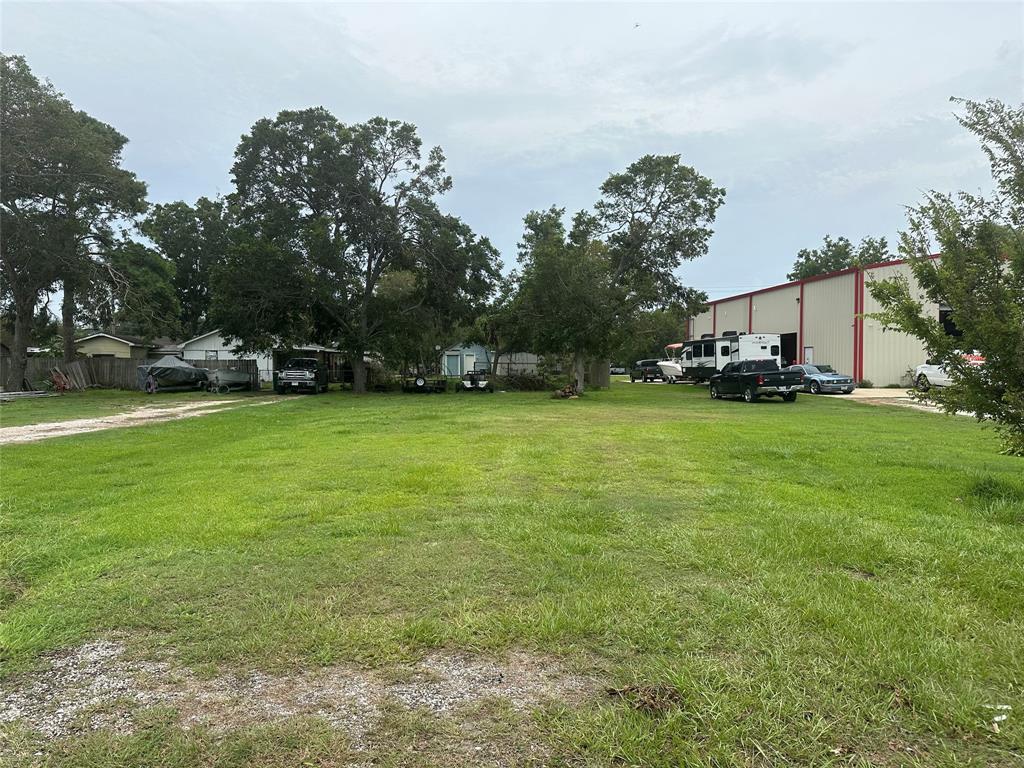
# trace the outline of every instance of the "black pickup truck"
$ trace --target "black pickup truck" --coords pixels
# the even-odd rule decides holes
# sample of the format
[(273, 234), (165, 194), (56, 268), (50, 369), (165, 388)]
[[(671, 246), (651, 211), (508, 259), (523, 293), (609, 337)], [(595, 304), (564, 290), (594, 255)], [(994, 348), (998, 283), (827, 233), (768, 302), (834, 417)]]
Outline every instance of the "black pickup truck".
[(306, 391), (316, 394), (328, 391), (329, 375), (328, 368), (315, 358), (289, 358), (281, 370), (274, 372), (274, 389), (279, 394)]
[(655, 379), (664, 380), (664, 375), (657, 363), (660, 361), (656, 359), (638, 360), (630, 371), (630, 381), (634, 382), (639, 379), (643, 382), (654, 381)]
[(712, 399), (718, 399), (726, 396), (741, 395), (746, 402), (755, 402), (760, 396), (780, 396), (788, 403), (796, 400), (798, 390), (803, 386), (803, 374), (797, 371), (781, 370), (774, 359), (731, 362), (725, 365), (720, 372), (711, 376), (709, 390)]

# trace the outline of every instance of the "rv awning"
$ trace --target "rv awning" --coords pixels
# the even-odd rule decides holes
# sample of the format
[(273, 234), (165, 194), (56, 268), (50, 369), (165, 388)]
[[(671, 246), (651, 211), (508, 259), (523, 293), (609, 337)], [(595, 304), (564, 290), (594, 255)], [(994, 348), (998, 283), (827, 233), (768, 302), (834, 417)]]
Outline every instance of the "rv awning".
[(678, 342), (680, 343), (675, 343), (667, 345), (666, 345), (665, 349), (678, 349), (686, 345), (682, 342)]

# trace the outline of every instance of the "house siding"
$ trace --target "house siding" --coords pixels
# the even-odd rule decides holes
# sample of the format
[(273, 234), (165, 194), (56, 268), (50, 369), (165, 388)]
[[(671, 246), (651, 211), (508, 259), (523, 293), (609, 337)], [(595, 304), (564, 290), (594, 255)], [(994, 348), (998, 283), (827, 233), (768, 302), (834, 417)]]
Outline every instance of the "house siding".
[(141, 346), (132, 346), (125, 342), (103, 336), (76, 343), (76, 350), (81, 354), (88, 357), (112, 355), (117, 358), (126, 359), (145, 359), (148, 355), (148, 350)]
[(183, 343), (181, 349), (182, 358), (195, 364), (199, 361), (207, 360), (207, 352), (217, 352), (217, 360), (257, 360), (261, 381), (271, 381), (273, 377), (273, 363), (271, 354), (254, 354), (248, 353), (238, 354), (233, 351), (235, 343), (227, 341), (218, 331)]

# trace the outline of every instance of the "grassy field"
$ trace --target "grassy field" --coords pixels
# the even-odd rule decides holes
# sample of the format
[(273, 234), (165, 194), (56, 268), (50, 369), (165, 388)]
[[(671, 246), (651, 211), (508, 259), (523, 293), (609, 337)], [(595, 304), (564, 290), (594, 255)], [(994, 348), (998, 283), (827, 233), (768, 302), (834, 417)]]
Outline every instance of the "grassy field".
[[(0, 526), (0, 689), (39, 665), (45, 653), (107, 635), (122, 637), (140, 658), (171, 648), (181, 665), (208, 677), (229, 670), (291, 671), (347, 663), (386, 670), (443, 647), (499, 657), (513, 650), (554, 656), (600, 683), (585, 704), (488, 713), (487, 738), (541, 745), (546, 764), (676, 766), (825, 765), (1020, 766), (1024, 757), (1024, 462), (998, 454), (994, 436), (969, 419), (801, 395), (797, 403), (711, 401), (702, 388), (620, 384), (574, 401), (553, 401), (543, 394), (318, 396), (180, 421), (4, 448)], [(298, 720), (222, 733), (182, 727), (159, 712), (134, 734), (93, 733), (45, 745), (8, 725), (8, 752), (24, 752), (26, 764), (82, 766), (342, 765), (350, 745), (317, 721)], [(376, 765), (450, 765), (472, 762), (445, 748), (452, 723), (398, 709), (384, 723)], [(652, 707), (603, 692), (640, 685)], [(990, 705), (1012, 706), (997, 734)]]

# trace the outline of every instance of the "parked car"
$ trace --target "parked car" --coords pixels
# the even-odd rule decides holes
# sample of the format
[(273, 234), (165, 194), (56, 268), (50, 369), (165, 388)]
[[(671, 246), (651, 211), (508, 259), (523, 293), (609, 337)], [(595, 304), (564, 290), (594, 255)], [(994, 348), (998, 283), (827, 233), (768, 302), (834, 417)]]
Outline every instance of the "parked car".
[[(923, 364), (916, 366), (914, 373), (914, 386), (921, 392), (926, 392), (932, 387), (944, 387), (952, 384), (952, 379), (944, 367), (934, 358), (930, 358)], [(970, 366), (983, 366), (986, 360), (978, 351), (961, 353)]]
[(763, 396), (780, 396), (787, 402), (795, 402), (798, 391), (803, 387), (803, 374), (796, 371), (780, 369), (776, 360), (752, 360), (727, 363), (720, 372), (711, 376), (709, 388), (711, 399), (717, 399), (727, 396), (741, 395), (746, 402), (754, 402)]
[(612, 365), (609, 370), (610, 375), (624, 375), (627, 373), (627, 369), (624, 366)]
[(829, 365), (798, 364), (790, 366), (784, 370), (796, 371), (802, 373), (804, 377), (804, 390), (813, 394), (828, 393), (843, 393), (848, 394), (854, 391), (856, 386), (851, 376), (838, 373)]
[(643, 382), (647, 382), (655, 380), (665, 380), (664, 374), (658, 365), (660, 361), (656, 359), (637, 360), (630, 372), (630, 381), (634, 382), (639, 379)]
[(315, 358), (289, 358), (281, 370), (274, 372), (274, 388), (279, 395), (289, 391), (296, 392), (308, 391), (314, 394), (328, 391), (329, 373), (327, 367)]

